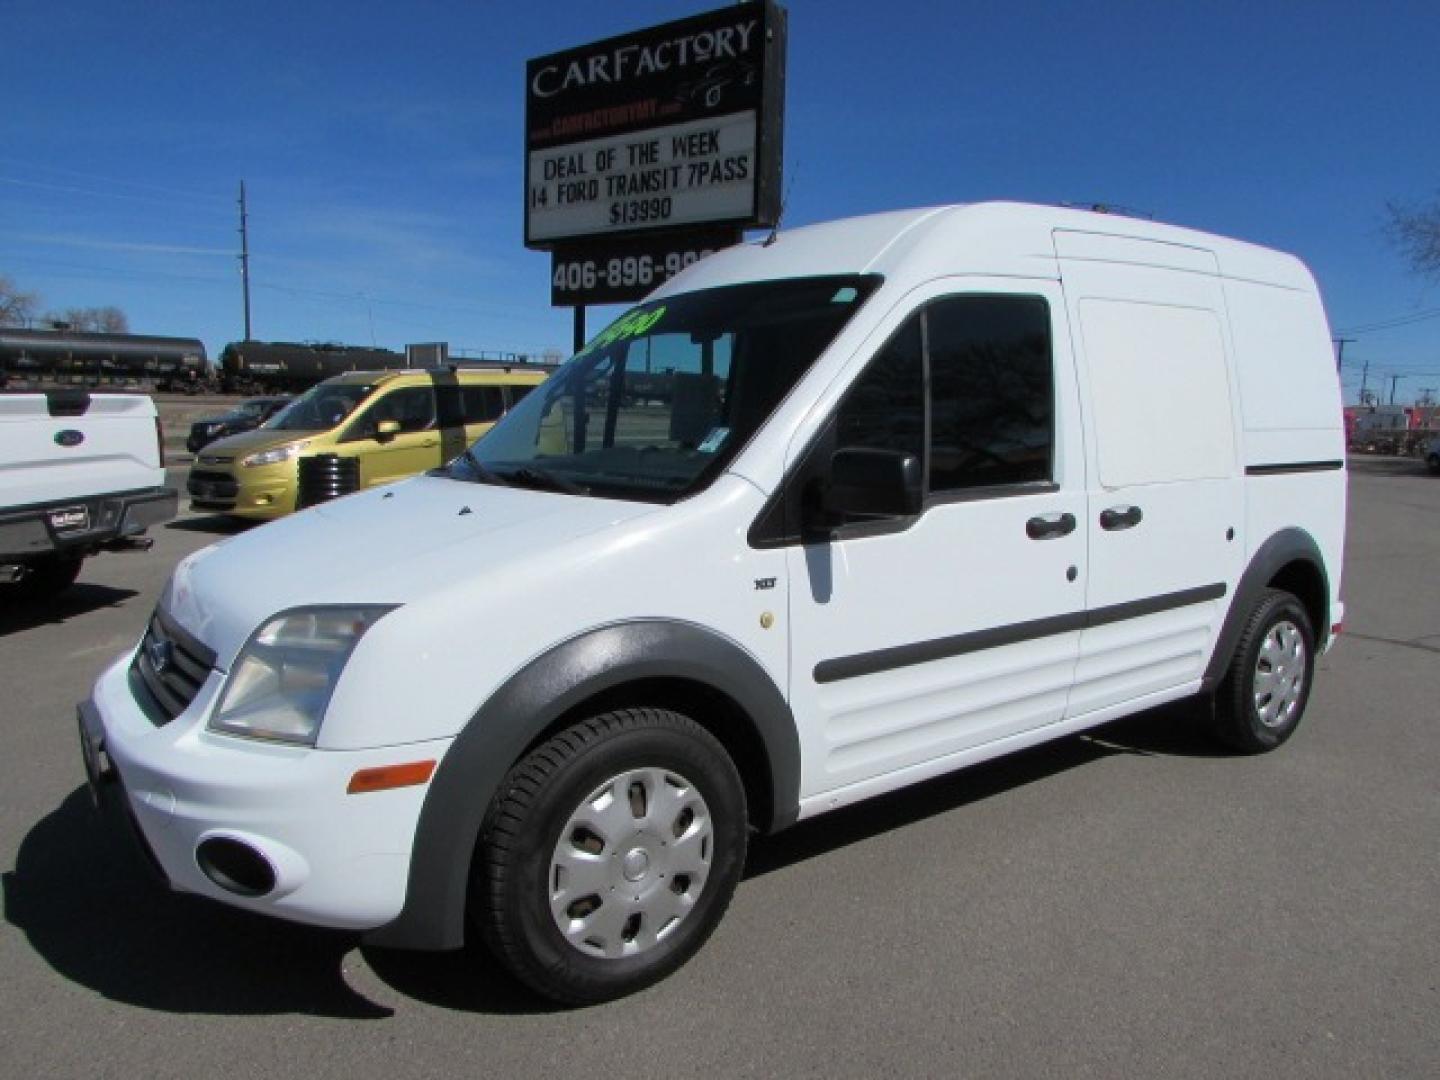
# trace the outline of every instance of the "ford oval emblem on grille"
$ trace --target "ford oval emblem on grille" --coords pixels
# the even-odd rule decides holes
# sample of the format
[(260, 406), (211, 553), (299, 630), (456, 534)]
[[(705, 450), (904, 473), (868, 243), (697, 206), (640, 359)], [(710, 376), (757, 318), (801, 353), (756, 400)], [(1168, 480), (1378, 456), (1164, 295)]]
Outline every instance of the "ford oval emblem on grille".
[(173, 646), (170, 641), (153, 637), (146, 647), (147, 656), (153, 669), (156, 674), (161, 674), (170, 666), (173, 656)]
[(85, 439), (84, 433), (74, 429), (66, 429), (55, 433), (54, 440), (57, 445), (68, 448), (79, 446)]

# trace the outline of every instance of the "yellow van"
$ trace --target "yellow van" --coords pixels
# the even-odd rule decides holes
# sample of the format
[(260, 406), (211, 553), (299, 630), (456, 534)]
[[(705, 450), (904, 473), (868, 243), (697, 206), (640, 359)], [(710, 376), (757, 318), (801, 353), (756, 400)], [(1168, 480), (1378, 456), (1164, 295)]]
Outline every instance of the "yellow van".
[(203, 449), (192, 467), (187, 486), (193, 508), (260, 520), (276, 519), (295, 510), (303, 461), (323, 454), (358, 459), (358, 475), (350, 474), (355, 490), (407, 478), (455, 458), (546, 376), (547, 371), (513, 366), (487, 369), (450, 368), (342, 374), (316, 385), (260, 428), (216, 441)]

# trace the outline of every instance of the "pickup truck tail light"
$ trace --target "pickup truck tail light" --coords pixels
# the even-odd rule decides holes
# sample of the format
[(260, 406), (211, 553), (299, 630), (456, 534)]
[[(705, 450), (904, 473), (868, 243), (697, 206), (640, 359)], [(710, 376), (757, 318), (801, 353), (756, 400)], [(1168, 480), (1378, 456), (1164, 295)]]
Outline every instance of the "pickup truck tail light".
[(163, 430), (160, 418), (157, 416), (154, 422), (157, 445), (158, 465), (163, 469), (165, 465), (165, 456)]

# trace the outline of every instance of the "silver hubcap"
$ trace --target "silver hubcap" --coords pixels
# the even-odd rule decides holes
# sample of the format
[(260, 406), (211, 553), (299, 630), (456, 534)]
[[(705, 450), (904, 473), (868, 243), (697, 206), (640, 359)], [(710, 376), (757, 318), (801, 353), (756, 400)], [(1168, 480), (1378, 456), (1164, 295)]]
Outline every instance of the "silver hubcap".
[(1298, 628), (1288, 620), (1275, 623), (1266, 636), (1260, 649), (1253, 682), (1254, 703), (1257, 716), (1266, 727), (1275, 728), (1283, 726), (1292, 721), (1299, 706), (1307, 675), (1308, 659), (1303, 638)]
[(709, 876), (713, 851), (713, 823), (706, 801), (689, 781), (671, 770), (648, 768), (628, 771), (606, 781), (581, 802), (564, 827), (552, 855), (549, 879), (551, 913), (559, 930), (574, 947), (589, 955), (608, 958), (630, 957), (653, 948), (672, 934), (692, 911)]

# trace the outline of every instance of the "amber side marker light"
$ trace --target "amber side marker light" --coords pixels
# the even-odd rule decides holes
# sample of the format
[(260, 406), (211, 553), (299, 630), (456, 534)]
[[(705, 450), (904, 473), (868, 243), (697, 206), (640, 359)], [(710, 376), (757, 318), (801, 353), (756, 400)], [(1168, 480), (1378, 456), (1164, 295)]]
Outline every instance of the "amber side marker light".
[(423, 784), (431, 778), (436, 766), (436, 760), (427, 760), (397, 765), (363, 769), (354, 773), (346, 789), (349, 794), (365, 793)]

